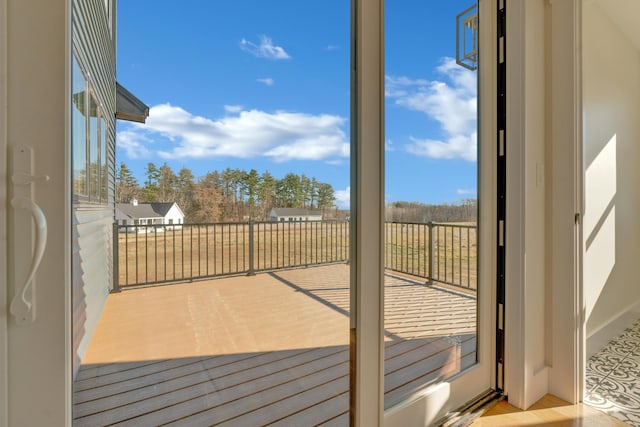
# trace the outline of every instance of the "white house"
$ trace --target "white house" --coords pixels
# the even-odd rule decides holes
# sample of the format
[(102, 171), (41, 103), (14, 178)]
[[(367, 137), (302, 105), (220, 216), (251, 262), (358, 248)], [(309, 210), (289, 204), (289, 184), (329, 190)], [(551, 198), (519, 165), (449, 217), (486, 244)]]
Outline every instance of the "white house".
[(116, 204), (115, 215), (116, 222), (120, 225), (166, 225), (178, 227), (184, 223), (184, 214), (176, 202), (139, 203), (135, 198), (129, 203), (122, 203)]
[(288, 222), (289, 221), (322, 221), (322, 211), (313, 211), (305, 209), (295, 208), (273, 208), (270, 212), (269, 217), (270, 221)]

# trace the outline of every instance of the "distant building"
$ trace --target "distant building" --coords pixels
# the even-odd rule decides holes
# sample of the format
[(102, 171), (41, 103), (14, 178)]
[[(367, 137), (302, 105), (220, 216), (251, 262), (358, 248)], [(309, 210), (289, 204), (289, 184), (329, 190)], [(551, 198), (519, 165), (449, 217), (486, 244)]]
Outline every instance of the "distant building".
[[(135, 198), (129, 203), (122, 203), (116, 204), (115, 217), (117, 223), (122, 226), (129, 225), (163, 225), (178, 228), (184, 223), (184, 214), (176, 202), (139, 203)], [(147, 232), (146, 228), (139, 232)]]
[(305, 209), (293, 208), (273, 208), (270, 212), (269, 217), (270, 221), (288, 222), (291, 221), (322, 221), (322, 212), (317, 210), (313, 211)]

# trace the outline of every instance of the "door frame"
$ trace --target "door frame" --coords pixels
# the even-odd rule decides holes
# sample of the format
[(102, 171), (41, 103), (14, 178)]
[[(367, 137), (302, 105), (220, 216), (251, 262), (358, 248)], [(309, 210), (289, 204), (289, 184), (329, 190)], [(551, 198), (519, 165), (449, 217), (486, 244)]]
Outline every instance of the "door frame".
[[(6, 419), (0, 419), (0, 423), (16, 425), (71, 425), (71, 374), (70, 257), (71, 245), (70, 124), (71, 0), (39, 0), (36, 7), (32, 2), (14, 2), (8, 10), (6, 0), (0, 0), (0, 21), (8, 24), (7, 14), (11, 14), (11, 28), (3, 27), (0, 61), (2, 72), (0, 91), (3, 101), (12, 92), (26, 95), (10, 99), (5, 114), (10, 110), (15, 122), (1, 116), (0, 122), (8, 132), (0, 137), (0, 150), (6, 153), (9, 137), (27, 138), (37, 146), (36, 165), (52, 178), (44, 188), (36, 188), (36, 196), (51, 224), (51, 234), (42, 267), (46, 273), (39, 274), (38, 298), (50, 303), (40, 305), (36, 324), (20, 328), (4, 319), (0, 327), (0, 351), (4, 351), (0, 373), (0, 386), (10, 391), (0, 404)], [(384, 212), (384, 152), (384, 116), (384, 65), (383, 0), (353, 0), (357, 49), (353, 63), (362, 79), (353, 82), (359, 108), (354, 124), (356, 159), (352, 182), (356, 232), (355, 304), (352, 319), (352, 342), (356, 343), (356, 368), (354, 397), (356, 425), (383, 425), (394, 411), (383, 412), (383, 287), (384, 281), (382, 256)], [(37, 73), (32, 86), (25, 87), (19, 73), (27, 68)], [(27, 21), (45, 25), (24, 25), (18, 37), (6, 37)], [(19, 126), (19, 121), (29, 119), (41, 121), (39, 126)], [(6, 223), (0, 223), (0, 239), (6, 239)], [(0, 291), (0, 303), (6, 303), (6, 285)], [(6, 178), (6, 163), (0, 164), (0, 175)], [(7, 82), (4, 73), (10, 66), (12, 79)], [(484, 210), (480, 216), (492, 224), (494, 216), (487, 217)], [(0, 251), (0, 266), (5, 263), (6, 253)], [(36, 93), (49, 102), (37, 103)], [(37, 378), (24, 378), (23, 373), (34, 373)], [(372, 63), (379, 65), (374, 71), (365, 66)], [(6, 185), (2, 185), (0, 196), (6, 195)], [(493, 343), (482, 341), (487, 347), (494, 348)], [(7, 64), (14, 55), (20, 60)], [(6, 284), (6, 277), (2, 274), (0, 284)], [(482, 363), (493, 363), (480, 355)], [(26, 27), (32, 41), (27, 43)], [(472, 368), (470, 373), (476, 375), (480, 370)], [(494, 239), (486, 236), (485, 241), (493, 243)], [(492, 210), (491, 202), (482, 204)], [(21, 49), (25, 45), (36, 50)], [(365, 269), (361, 265), (379, 267)], [(45, 62), (47, 66), (33, 66)]]
[(351, 23), (351, 186), (351, 218), (356, 220), (351, 228), (351, 300), (350, 333), (351, 338), (350, 413), (352, 426), (382, 426), (384, 418), (384, 327), (383, 323), (384, 285), (384, 265), (382, 248), (384, 244), (384, 34), (384, 0), (352, 0)]
[[(571, 403), (582, 401), (584, 358), (584, 306), (581, 271), (581, 225), (579, 220), (583, 211), (582, 193), (582, 116), (581, 83), (581, 0), (549, 1), (509, 0), (507, 30), (509, 37), (506, 50), (509, 57), (507, 99), (509, 106), (508, 128), (511, 132), (508, 158), (507, 255), (506, 362), (506, 391), (510, 403), (519, 408), (527, 408), (546, 393), (551, 393)], [(544, 221), (546, 258), (539, 266), (527, 258), (529, 245), (538, 245), (536, 231), (527, 234), (527, 221), (531, 221), (531, 202), (527, 203), (527, 182), (538, 179), (536, 174), (541, 174), (546, 184)], [(536, 159), (529, 155), (527, 145), (544, 144), (545, 152), (541, 169), (536, 163)], [(537, 268), (547, 271), (542, 281), (532, 280), (527, 272)], [(548, 64), (542, 72), (536, 68), (541, 62)], [(546, 130), (543, 136), (536, 133), (536, 128)], [(546, 93), (546, 99), (539, 99), (541, 93)], [(535, 81), (534, 76), (543, 76)], [(541, 110), (545, 116), (537, 115)]]
[[(3, 21), (2, 47), (0, 53), (2, 60), (2, 101), (5, 106), (0, 147), (5, 154), (11, 145), (23, 144), (33, 147), (34, 175), (48, 175), (50, 180), (33, 184), (34, 199), (43, 211), (49, 225), (47, 245), (36, 277), (36, 318), (33, 324), (19, 325), (11, 318), (2, 318), (1, 334), (6, 331), (6, 346), (2, 355), (4, 386), (9, 392), (3, 394), (3, 423), (8, 426), (21, 425), (71, 425), (71, 396), (70, 247), (71, 232), (70, 153), (70, 141), (69, 137), (71, 102), (70, 78), (71, 44), (71, 0), (36, 0), (28, 2), (12, 2), (1, 0), (0, 7)], [(0, 259), (11, 269), (13, 257), (29, 257), (29, 254), (15, 254), (12, 250), (13, 242), (9, 240)], [(14, 292), (13, 285), (4, 276), (1, 296), (7, 313), (7, 302)], [(6, 196), (10, 183), (6, 174), (9, 165), (3, 164), (0, 175), (7, 181), (2, 183), (2, 194)], [(7, 213), (7, 217), (24, 215), (11, 209)], [(3, 197), (4, 209), (10, 209)], [(3, 216), (1, 227), (7, 227)]]
[[(0, 115), (0, 157), (0, 202), (0, 273), (0, 307), (8, 307), (7, 300), (7, 213), (8, 206), (7, 195), (8, 188), (7, 184), (7, 162), (8, 156), (6, 136), (6, 118), (7, 110), (3, 109)], [(0, 427), (8, 427), (8, 339), (7, 334), (8, 320), (6, 316), (7, 311), (4, 310), (5, 315), (0, 317), (0, 394)], [(7, 81), (6, 68), (6, 57), (7, 21), (6, 16), (7, 0), (0, 0), (0, 99), (4, 103), (6, 99), (6, 85)]]
[[(479, 261), (482, 265), (479, 281), (488, 285), (478, 287), (479, 300), (483, 306), (479, 311), (487, 314), (479, 318), (478, 341), (478, 364), (443, 383), (418, 391), (399, 404), (384, 410), (384, 265), (383, 258), (384, 232), (384, 41), (384, 0), (354, 0), (353, 29), (355, 40), (352, 49), (352, 92), (352, 218), (356, 219), (352, 240), (352, 288), (352, 343), (356, 344), (352, 368), (356, 375), (352, 378), (353, 390), (351, 404), (356, 426), (382, 425), (391, 426), (422, 426), (434, 423), (446, 414), (491, 388), (495, 388), (495, 333), (496, 185), (495, 165), (496, 159), (496, 92), (495, 79), (489, 76), (496, 76), (496, 0), (480, 0), (479, 6), (489, 31), (481, 31), (481, 46), (490, 47), (483, 54), (485, 59), (481, 64), (481, 73), (488, 77), (479, 80), (480, 103), (480, 141), (486, 141), (479, 145), (483, 173), (479, 175), (479, 192), (482, 196), (479, 213), (480, 235)], [(468, 387), (469, 382), (487, 385), (476, 391)], [(460, 396), (457, 403), (448, 398), (453, 395)]]

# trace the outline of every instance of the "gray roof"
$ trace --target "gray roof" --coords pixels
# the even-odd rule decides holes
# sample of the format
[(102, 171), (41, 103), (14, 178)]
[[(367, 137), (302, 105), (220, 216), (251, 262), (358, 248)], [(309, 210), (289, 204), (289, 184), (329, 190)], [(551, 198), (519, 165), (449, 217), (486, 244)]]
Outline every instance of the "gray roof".
[(137, 122), (144, 123), (149, 114), (149, 107), (140, 100), (120, 84), (121, 83), (116, 82), (116, 118), (119, 119)]
[(277, 216), (321, 216), (322, 212), (317, 210), (313, 211), (305, 209), (297, 208), (273, 208), (273, 210)]
[(116, 208), (131, 219), (148, 218), (164, 217), (175, 203), (176, 202), (159, 202), (157, 203), (140, 203), (136, 206), (129, 203), (120, 203), (116, 204)]

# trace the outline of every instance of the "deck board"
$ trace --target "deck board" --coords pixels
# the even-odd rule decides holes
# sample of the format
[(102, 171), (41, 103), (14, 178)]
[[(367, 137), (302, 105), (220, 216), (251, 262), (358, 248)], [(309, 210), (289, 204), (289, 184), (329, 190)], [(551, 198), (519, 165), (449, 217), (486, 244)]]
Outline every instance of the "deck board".
[(332, 356), (342, 362), (344, 349), (323, 348), (316, 350), (304, 350), (287, 356), (282, 352), (266, 355), (270, 359), (244, 359), (242, 363), (224, 365), (221, 370), (217, 367), (203, 366), (200, 375), (180, 378), (176, 383), (165, 383), (163, 388), (157, 384), (146, 388), (153, 393), (145, 399), (137, 390), (132, 396), (117, 396), (121, 401), (130, 398), (135, 405), (112, 406), (106, 401), (104, 410), (121, 413), (122, 420), (152, 412), (171, 412), (172, 415), (184, 413), (188, 414), (203, 401), (208, 405), (212, 404), (209, 385), (213, 387), (220, 399), (215, 400), (215, 404), (244, 397), (247, 390), (250, 394), (277, 384), (290, 382), (297, 379), (293, 372), (301, 374), (302, 366), (315, 371), (325, 369)]
[[(348, 425), (349, 350), (348, 345), (349, 273), (346, 265), (330, 265), (316, 268), (285, 270), (248, 277), (225, 278), (194, 283), (129, 290), (110, 296), (74, 385), (74, 426), (120, 426), (295, 425)], [(390, 275), (386, 278), (385, 299), (385, 402), (390, 405), (425, 384), (456, 373), (475, 362), (476, 301), (470, 293), (429, 286), (409, 278)]]

